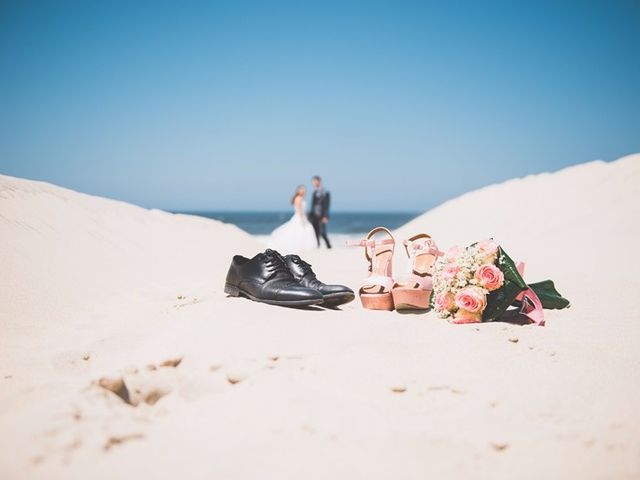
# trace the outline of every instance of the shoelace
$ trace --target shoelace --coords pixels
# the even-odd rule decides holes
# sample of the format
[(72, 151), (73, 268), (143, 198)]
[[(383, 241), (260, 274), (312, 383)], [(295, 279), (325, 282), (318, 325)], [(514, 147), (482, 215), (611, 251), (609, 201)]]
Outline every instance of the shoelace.
[(294, 263), (299, 264), (303, 272), (303, 276), (312, 271), (311, 265), (305, 261), (301, 259), (298, 255), (291, 255), (291, 259), (292, 259)]
[(269, 273), (273, 276), (279, 273), (282, 273), (289, 277), (292, 277), (290, 272), (282, 255), (275, 251), (270, 249), (268, 249), (263, 253), (266, 258), (266, 266)]

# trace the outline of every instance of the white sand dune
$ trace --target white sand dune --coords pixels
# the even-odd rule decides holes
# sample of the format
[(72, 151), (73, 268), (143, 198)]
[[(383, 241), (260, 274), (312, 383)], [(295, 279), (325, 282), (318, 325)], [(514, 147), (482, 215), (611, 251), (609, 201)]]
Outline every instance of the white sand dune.
[[(454, 326), (430, 314), (416, 315), (364, 311), (356, 301), (339, 311), (286, 309), (225, 297), (221, 287), (232, 254), (256, 254), (261, 244), (237, 228), (210, 220), (149, 210), (32, 181), (0, 176), (0, 438), (0, 479), (109, 478), (349, 479), (500, 478), (640, 478), (640, 329), (635, 290), (640, 263), (634, 249), (640, 240), (640, 154), (609, 163), (595, 162), (487, 187), (443, 204), (396, 231), (398, 240), (422, 231), (430, 232), (443, 248), (493, 235), (514, 258), (527, 261), (527, 279), (553, 278), (573, 307), (547, 313), (547, 327), (494, 324)], [(313, 251), (309, 257), (321, 279), (356, 285), (366, 269), (360, 250)], [(100, 386), (120, 389), (121, 397)]]

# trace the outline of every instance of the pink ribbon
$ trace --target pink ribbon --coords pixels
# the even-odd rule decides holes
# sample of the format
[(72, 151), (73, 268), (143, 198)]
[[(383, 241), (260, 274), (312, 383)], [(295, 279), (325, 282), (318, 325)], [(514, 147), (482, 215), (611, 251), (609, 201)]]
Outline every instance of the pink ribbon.
[[(539, 326), (544, 326), (545, 324), (543, 308), (540, 300), (536, 293), (530, 288), (528, 288), (520, 293), (515, 299), (523, 304), (520, 313), (528, 317), (531, 322)], [(524, 276), (524, 272), (525, 266), (524, 262), (519, 262), (516, 267), (521, 276)]]

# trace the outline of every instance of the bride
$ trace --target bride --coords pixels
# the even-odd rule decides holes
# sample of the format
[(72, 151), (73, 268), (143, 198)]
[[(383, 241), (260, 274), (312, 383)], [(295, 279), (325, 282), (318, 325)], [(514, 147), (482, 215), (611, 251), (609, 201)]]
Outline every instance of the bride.
[(311, 249), (317, 246), (317, 242), (314, 229), (306, 217), (306, 205), (305, 198), (306, 188), (300, 184), (297, 188), (291, 200), (294, 209), (294, 213), (290, 220), (278, 227), (272, 232), (268, 242), (270, 246), (280, 251), (284, 254), (295, 253), (305, 250)]

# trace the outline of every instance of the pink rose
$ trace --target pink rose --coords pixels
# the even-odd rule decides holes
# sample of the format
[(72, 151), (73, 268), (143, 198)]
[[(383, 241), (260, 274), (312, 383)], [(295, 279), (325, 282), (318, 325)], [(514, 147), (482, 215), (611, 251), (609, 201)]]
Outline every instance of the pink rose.
[(462, 309), (458, 310), (451, 321), (451, 323), (457, 324), (480, 323), (481, 321), (482, 313), (473, 313)]
[(498, 250), (498, 246), (500, 246), (492, 239), (486, 239), (479, 242), (478, 241), (478, 245), (481, 251), (490, 256), (496, 254)]
[(443, 312), (450, 311), (454, 306), (454, 296), (450, 293), (441, 294), (436, 296), (435, 301), (435, 307), (437, 311)]
[(455, 296), (455, 303), (459, 308), (472, 313), (482, 313), (482, 312), (486, 306), (486, 297), (483, 291), (478, 287), (471, 286), (461, 289)]
[(446, 279), (450, 280), (454, 278), (460, 270), (460, 267), (456, 264), (448, 264), (443, 268), (442, 272), (442, 276)]
[(475, 274), (475, 278), (478, 282), (478, 284), (490, 291), (496, 290), (502, 286), (504, 282), (504, 275), (502, 271), (494, 265), (488, 264), (490, 265), (484, 265), (477, 270)]

